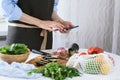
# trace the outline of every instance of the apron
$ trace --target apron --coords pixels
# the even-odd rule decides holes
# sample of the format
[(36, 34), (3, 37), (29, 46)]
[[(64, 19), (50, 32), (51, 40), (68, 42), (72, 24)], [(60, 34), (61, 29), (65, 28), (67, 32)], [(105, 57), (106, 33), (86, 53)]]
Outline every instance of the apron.
[[(10, 45), (14, 43), (23, 43), (29, 46), (27, 47), (31, 49), (29, 50), (34, 49), (38, 50), (43, 49), (51, 49), (52, 47), (52, 32), (47, 31), (43, 31), (43, 29), (39, 28), (38, 28), (34, 25), (29, 24), (18, 21), (10, 21), (9, 23), (13, 25), (9, 25), (8, 28), (7, 44)], [(31, 0), (18, 0), (18, 1), (17, 5), (21, 8), (23, 12), (31, 16), (38, 18), (42, 20), (51, 20), (51, 16), (53, 11), (54, 1), (55, 0), (33, 0), (35, 1)], [(45, 39), (44, 35), (47, 35), (46, 39), (46, 43), (45, 40)], [(41, 34), (43, 35), (40, 35)], [(42, 44), (43, 43), (45, 44)]]

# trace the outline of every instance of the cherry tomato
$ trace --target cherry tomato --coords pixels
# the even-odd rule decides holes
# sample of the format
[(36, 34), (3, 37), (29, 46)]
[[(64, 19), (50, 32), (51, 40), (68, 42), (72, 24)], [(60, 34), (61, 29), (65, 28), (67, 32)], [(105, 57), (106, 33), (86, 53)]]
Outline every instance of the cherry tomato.
[(79, 56), (86, 55), (88, 54), (85, 52), (81, 52), (80, 51)]

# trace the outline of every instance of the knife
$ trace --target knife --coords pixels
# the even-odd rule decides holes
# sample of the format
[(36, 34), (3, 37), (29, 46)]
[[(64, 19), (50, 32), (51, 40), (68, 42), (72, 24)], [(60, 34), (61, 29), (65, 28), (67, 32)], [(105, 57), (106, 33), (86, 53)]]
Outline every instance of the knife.
[[(75, 26), (68, 28), (64, 28), (65, 30), (69, 30), (79, 27), (78, 25), (76, 26)], [(53, 31), (58, 31), (60, 29), (56, 29)]]
[(65, 60), (69, 60), (67, 58), (57, 57), (58, 56), (53, 56), (49, 53), (41, 51), (40, 51), (33, 49), (32, 48), (32, 52), (38, 54), (43, 55), (45, 59), (58, 59)]
[(40, 51), (33, 49), (32, 48), (32, 52), (38, 54), (49, 57), (53, 56), (51, 54), (46, 52)]
[(67, 62), (68, 58), (64, 58), (55, 56), (56, 57), (50, 57), (46, 56), (45, 59), (57, 59), (66, 60)]

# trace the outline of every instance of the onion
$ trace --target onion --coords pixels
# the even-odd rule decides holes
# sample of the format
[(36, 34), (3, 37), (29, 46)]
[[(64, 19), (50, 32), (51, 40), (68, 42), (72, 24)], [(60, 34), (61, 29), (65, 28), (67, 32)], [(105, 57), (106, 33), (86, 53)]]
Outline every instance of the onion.
[(67, 52), (67, 50), (63, 47), (61, 47), (57, 49), (57, 55), (60, 56), (66, 56)]

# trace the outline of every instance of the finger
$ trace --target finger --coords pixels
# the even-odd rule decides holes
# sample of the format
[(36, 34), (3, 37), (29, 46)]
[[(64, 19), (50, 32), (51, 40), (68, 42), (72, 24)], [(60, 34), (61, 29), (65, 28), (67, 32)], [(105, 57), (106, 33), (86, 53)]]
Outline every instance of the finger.
[(52, 29), (54, 28), (49, 27), (47, 30), (51, 32), (55, 31)]
[(60, 33), (66, 33), (64, 31), (60, 31)]
[(65, 30), (65, 29), (59, 32), (64, 33), (69, 33), (70, 31), (69, 30)]
[(67, 22), (66, 24), (68, 28), (74, 26), (71, 22)]
[(71, 26), (76, 26), (72, 24), (72, 22), (69, 22), (70, 27)]
[(64, 29), (65, 34), (66, 33), (69, 33), (71, 31), (69, 30)]
[(63, 30), (64, 29), (64, 25), (63, 25), (59, 23), (57, 24), (56, 24), (55, 28), (57, 28), (59, 30)]

